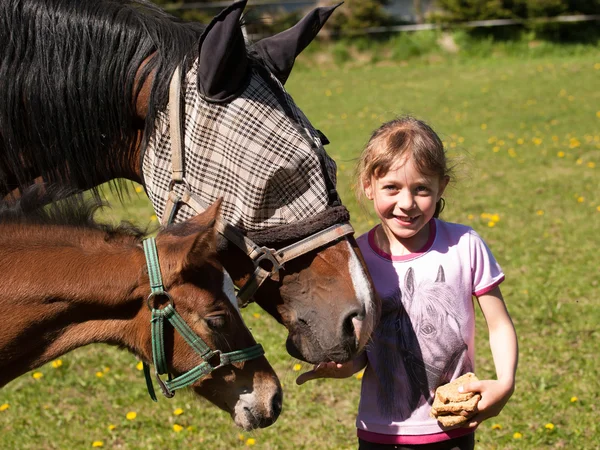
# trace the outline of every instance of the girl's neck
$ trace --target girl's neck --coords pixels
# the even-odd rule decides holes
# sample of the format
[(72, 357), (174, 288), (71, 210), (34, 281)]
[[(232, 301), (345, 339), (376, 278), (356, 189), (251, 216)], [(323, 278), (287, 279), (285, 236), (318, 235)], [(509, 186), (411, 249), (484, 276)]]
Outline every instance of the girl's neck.
[(407, 239), (401, 239), (396, 236), (389, 230), (380, 224), (375, 231), (375, 244), (384, 252), (392, 256), (404, 256), (420, 252), (425, 247), (429, 240), (431, 227), (431, 220), (413, 236)]

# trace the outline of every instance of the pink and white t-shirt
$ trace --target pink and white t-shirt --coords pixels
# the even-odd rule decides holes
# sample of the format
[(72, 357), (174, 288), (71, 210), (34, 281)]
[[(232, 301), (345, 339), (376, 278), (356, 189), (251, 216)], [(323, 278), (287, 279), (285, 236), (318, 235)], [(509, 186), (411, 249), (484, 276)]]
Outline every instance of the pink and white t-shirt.
[(414, 444), (441, 441), (469, 433), (472, 429), (462, 428), (446, 431), (429, 415), (435, 389), (467, 372), (474, 372), (474, 342), (475, 324), (473, 295), (480, 296), (490, 291), (504, 280), (504, 274), (481, 237), (471, 227), (431, 219), (428, 243), (418, 252), (401, 256), (388, 255), (376, 246), (374, 239), (375, 228), (359, 237), (358, 242), (377, 291), (382, 298), (382, 313), (380, 322), (367, 349), (368, 363), (363, 377), (360, 403), (357, 419), (358, 436), (365, 440), (379, 443)]

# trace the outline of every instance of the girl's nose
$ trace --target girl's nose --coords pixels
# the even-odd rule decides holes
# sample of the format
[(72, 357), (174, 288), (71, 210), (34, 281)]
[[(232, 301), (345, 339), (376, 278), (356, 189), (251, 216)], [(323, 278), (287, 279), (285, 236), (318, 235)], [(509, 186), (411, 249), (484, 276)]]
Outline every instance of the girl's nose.
[(408, 210), (413, 208), (415, 202), (413, 194), (408, 190), (403, 190), (398, 194), (398, 198), (396, 204), (397, 208), (404, 210)]

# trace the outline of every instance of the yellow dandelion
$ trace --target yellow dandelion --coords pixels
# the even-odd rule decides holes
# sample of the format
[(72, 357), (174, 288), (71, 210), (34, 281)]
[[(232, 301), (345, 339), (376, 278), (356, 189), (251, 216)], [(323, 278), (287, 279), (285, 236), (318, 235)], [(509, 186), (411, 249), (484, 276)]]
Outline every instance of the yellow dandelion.
[(579, 203), (583, 203), (585, 200), (586, 199), (582, 196), (580, 196), (577, 198), (577, 202)]
[(595, 163), (591, 161), (587, 163), (587, 167), (590, 168), (595, 168)]
[(253, 313), (253, 317), (258, 319), (259, 318), (261, 317), (261, 314), (259, 313)]
[(103, 372), (106, 373), (107, 373), (111, 370), (110, 367), (106, 366), (103, 368)]
[(178, 416), (184, 413), (184, 410), (180, 408), (178, 408), (173, 411), (174, 416), (175, 415)]
[(491, 221), (488, 222), (488, 227), (493, 228), (491, 227), (495, 227), (496, 223), (497, 222)]
[(516, 439), (521, 439), (523, 436), (520, 432), (516, 432), (513, 434), (513, 438)]
[(557, 142), (559, 141), (559, 137), (555, 135), (553, 136), (551, 137), (553, 138), (551, 138), (553, 142)]
[(191, 432), (196, 431), (196, 430), (195, 426), (191, 425), (187, 427), (186, 426), (186, 430), (189, 432)]
[(481, 219), (488, 219), (492, 216), (488, 213), (481, 213), (480, 215)]
[(302, 369), (302, 365), (300, 364), (295, 364), (293, 367), (293, 371), (300, 371)]
[(492, 430), (501, 430), (502, 428), (501, 424), (495, 423), (491, 426)]
[(4, 411), (10, 408), (10, 405), (7, 403), (3, 403), (5, 404), (0, 405), (0, 411)]
[(42, 378), (43, 377), (43, 373), (39, 372), (34, 372), (32, 375), (33, 378), (37, 380)]
[(524, 144), (524, 139), (522, 138), (518, 138), (517, 140), (517, 144), (521, 145)]
[(156, 215), (152, 215), (150, 218), (151, 221), (153, 222), (157, 221), (157, 217)]
[(111, 424), (108, 425), (108, 429), (109, 431), (113, 431), (117, 428), (116, 425), (112, 424)]
[(596, 114), (597, 117), (600, 118), (600, 111), (597, 111)]
[(558, 157), (561, 158), (565, 157), (565, 152), (561, 151), (560, 150), (557, 154)]
[(51, 364), (53, 368), (57, 368), (61, 367), (63, 363), (62, 360), (58, 359), (53, 361), (52, 362)]
[(521, 292), (526, 295), (528, 294), (528, 290), (526, 289), (525, 289)]
[(364, 371), (362, 371), (360, 372), (355, 375), (356, 379), (361, 380), (362, 380), (364, 373)]
[(599, 70), (600, 70), (600, 63), (595, 63), (594, 65), (594, 69)]
[(499, 152), (500, 151), (500, 147), (498, 146), (494, 146), (492, 150), (495, 152)]
[(580, 158), (579, 157), (576, 161), (576, 162), (577, 165), (581, 165), (583, 162), (584, 161)]
[(458, 138), (458, 142), (460, 143), (464, 143), (465, 139), (465, 138), (461, 136)]
[(486, 130), (488, 126), (486, 125), (488, 124), (482, 123), (481, 125), (481, 129), (484, 130)]
[(569, 142), (569, 148), (575, 148), (580, 147), (581, 143), (577, 138), (571, 138)]
[(567, 91), (565, 89), (561, 89), (559, 93), (559, 96), (563, 97), (567, 95)]
[(504, 140), (498, 140), (497, 143), (497, 145), (502, 146), (506, 143), (505, 142)]
[(133, 420), (137, 417), (137, 413), (132, 411), (131, 411), (126, 414), (126, 419), (129, 420)]
[(138, 193), (139, 193), (143, 192), (143, 188), (140, 186), (136, 186), (135, 188), (135, 192)]
[(332, 91), (328, 89), (325, 91), (325, 95), (328, 97), (332, 96)]
[(248, 438), (246, 441), (246, 445), (248, 446), (252, 446), (256, 444), (256, 440), (253, 438)]
[(544, 211), (542, 210), (537, 210), (536, 213), (538, 216), (542, 216), (544, 215)]
[(469, 219), (467, 220), (472, 220), (474, 219), (474, 215), (472, 214), (468, 214), (467, 218)]
[(143, 371), (143, 363), (144, 362), (140, 361), (136, 364), (136, 369), (141, 371), (142, 369)]
[(99, 378), (102, 378), (104, 375), (104, 373), (100, 371), (96, 372), (96, 376)]
[(182, 426), (178, 424), (174, 424), (173, 427), (173, 431), (178, 433), (182, 431), (183, 430), (183, 426)]
[(92, 447), (96, 447), (97, 448), (99, 447), (103, 447), (104, 445), (103, 441), (95, 441), (92, 443)]
[(495, 222), (499, 222), (500, 220), (500, 216), (498, 214), (494, 214), (491, 216), (491, 220)]
[(599, 213), (600, 211), (600, 206), (599, 204), (596, 208)]
[(537, 146), (541, 145), (543, 141), (541, 138), (540, 138), (537, 137), (532, 139), (532, 142)]
[(244, 435), (240, 433), (239, 435), (238, 433), (238, 439), (241, 441), (245, 441), (245, 437)]
[(492, 136), (488, 139), (488, 143), (491, 144), (496, 142), (497, 141), (497, 137), (493, 136)]
[(514, 158), (515, 156), (516, 158), (517, 154), (515, 150), (513, 149), (515, 148), (509, 148), (508, 151), (509, 156)]
[[(578, 397), (577, 396), (573, 396), (570, 398), (570, 402), (573, 403), (577, 402), (578, 401)], [(600, 207), (600, 206), (598, 207), (599, 209)], [(0, 409), (1, 411), (1, 406)]]
[(549, 430), (553, 430), (555, 427), (556, 426), (552, 423), (547, 423), (545, 426), (545, 428)]

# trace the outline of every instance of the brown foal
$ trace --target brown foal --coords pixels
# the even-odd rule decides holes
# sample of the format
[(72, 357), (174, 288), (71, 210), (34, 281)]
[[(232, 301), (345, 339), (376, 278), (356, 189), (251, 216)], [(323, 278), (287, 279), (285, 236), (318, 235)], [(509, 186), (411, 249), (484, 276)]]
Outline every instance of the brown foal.
[[(77, 219), (66, 219), (63, 211), (55, 217), (38, 209), (35, 214), (15, 214), (13, 209), (0, 210), (0, 272), (2, 279), (0, 307), (3, 312), (3, 324), (0, 328), (0, 388), (21, 375), (79, 347), (94, 343), (106, 343), (125, 348), (148, 364), (152, 364), (151, 313), (146, 300), (150, 292), (149, 277), (141, 242), (142, 232), (129, 228), (112, 228), (94, 223), (91, 219), (95, 207), (87, 205), (82, 213), (79, 201), (79, 211), (69, 213)], [(219, 214), (219, 200), (205, 212), (185, 222), (159, 231), (156, 240), (163, 282), (177, 312), (189, 326), (211, 349), (226, 352), (247, 348), (256, 344), (226, 290), (223, 270), (217, 258), (214, 223)], [(272, 425), (281, 411), (282, 392), (278, 378), (263, 355), (248, 361), (234, 363), (220, 367), (192, 385), (193, 391), (229, 413), (237, 425), (247, 430)], [(171, 326), (166, 326), (165, 351), (169, 372), (176, 376), (192, 369), (202, 363), (202, 359)]]

